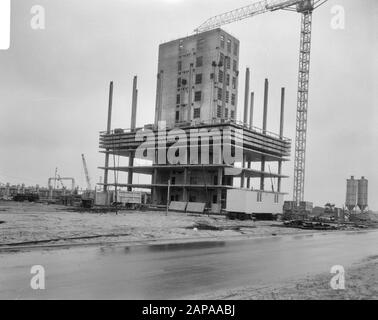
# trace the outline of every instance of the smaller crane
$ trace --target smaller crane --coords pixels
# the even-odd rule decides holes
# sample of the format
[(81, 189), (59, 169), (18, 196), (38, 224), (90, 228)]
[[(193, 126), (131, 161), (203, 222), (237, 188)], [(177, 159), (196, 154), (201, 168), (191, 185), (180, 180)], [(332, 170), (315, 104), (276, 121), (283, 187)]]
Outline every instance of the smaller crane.
[(91, 190), (92, 189), (91, 187), (91, 183), (88, 171), (86, 160), (84, 154), (82, 154), (82, 159), (84, 171), (86, 179), (87, 186), (87, 190)]

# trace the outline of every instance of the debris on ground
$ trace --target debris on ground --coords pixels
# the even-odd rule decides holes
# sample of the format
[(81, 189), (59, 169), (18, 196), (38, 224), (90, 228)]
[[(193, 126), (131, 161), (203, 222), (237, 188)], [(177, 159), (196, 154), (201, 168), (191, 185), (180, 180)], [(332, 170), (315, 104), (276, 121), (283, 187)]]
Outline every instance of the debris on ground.
[(289, 221), (285, 221), (284, 224), (285, 227), (295, 228), (311, 230), (336, 230), (340, 229), (337, 226), (324, 223), (320, 222), (314, 222), (299, 220), (291, 220)]

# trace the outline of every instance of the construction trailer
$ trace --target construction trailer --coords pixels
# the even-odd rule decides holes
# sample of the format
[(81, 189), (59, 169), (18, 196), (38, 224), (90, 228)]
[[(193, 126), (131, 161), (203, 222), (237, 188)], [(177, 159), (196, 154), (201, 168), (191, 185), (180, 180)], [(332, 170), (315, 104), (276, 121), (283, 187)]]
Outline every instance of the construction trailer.
[[(105, 193), (119, 188), (151, 190), (153, 205), (165, 205), (172, 201), (205, 203), (208, 211), (219, 213), (226, 209), (242, 211), (246, 213), (271, 211), (275, 213), (282, 212), (283, 198), (284, 194), (281, 190), (281, 180), (288, 177), (282, 174), (282, 163), (290, 159), (291, 141), (283, 136), (284, 89), (281, 90), (280, 134), (267, 131), (268, 98), (269, 82), (265, 79), (264, 96), (264, 114), (262, 128), (255, 127), (253, 123), (254, 105), (254, 93), (249, 91), (250, 69), (246, 71), (244, 110), (243, 122), (236, 119), (239, 76), (239, 41), (221, 29), (217, 29), (166, 43), (160, 45), (155, 115), (155, 123), (136, 128), (137, 93), (136, 77), (134, 78), (133, 91), (131, 128), (111, 130), (111, 124), (113, 93), (113, 82), (110, 86), (107, 130), (100, 133), (99, 141), (101, 152), (105, 153), (104, 180), (102, 184)], [(110, 157), (129, 157), (129, 166), (118, 166), (110, 164)], [(127, 172), (127, 180), (110, 182), (109, 172)], [(147, 175), (151, 177), (144, 183), (134, 183), (133, 174)], [(235, 199), (242, 197), (245, 201), (244, 205), (235, 207)], [(271, 191), (266, 188), (266, 179), (270, 180), (275, 187)], [(141, 160), (149, 165), (135, 165), (134, 161)]]

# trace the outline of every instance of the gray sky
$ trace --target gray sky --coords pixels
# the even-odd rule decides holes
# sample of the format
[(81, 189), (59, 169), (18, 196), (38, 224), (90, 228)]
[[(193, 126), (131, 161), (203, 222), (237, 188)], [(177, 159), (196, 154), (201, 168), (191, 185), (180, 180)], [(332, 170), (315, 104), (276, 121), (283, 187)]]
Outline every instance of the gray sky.
[[(211, 16), (252, 3), (247, 0), (49, 0), (12, 0), (12, 12), (11, 49), (0, 54), (0, 182), (35, 184), (46, 185), (48, 177), (53, 176), (56, 166), (62, 176), (73, 176), (84, 187), (84, 176), (81, 161), (81, 152), (86, 155), (92, 180), (97, 182), (102, 173), (97, 167), (103, 165), (103, 157), (98, 151), (98, 132), (105, 129), (107, 108), (108, 84), (111, 79), (115, 82), (113, 127), (130, 127), (132, 76), (139, 75), (139, 106), (137, 124), (153, 123), (155, 99), (158, 45), (163, 42), (191, 34), (193, 29)], [(331, 0), (314, 13), (313, 39), (311, 72), (306, 185), (306, 199), (320, 205), (330, 201), (342, 206), (345, 199), (345, 180), (349, 175), (366, 176), (369, 180), (369, 201), (371, 209), (378, 208), (378, 199), (375, 195), (378, 185), (377, 157), (378, 117), (377, 107), (378, 97), (377, 29), (378, 4), (376, 0)], [(256, 96), (256, 110), (255, 125), (261, 127), (262, 115), (263, 82), (266, 76), (270, 81), (268, 130), (278, 132), (280, 87), (284, 85), (287, 89), (285, 135), (293, 140), (294, 156), (295, 118), (300, 18), (298, 13), (280, 11), (262, 15), (223, 27), (241, 41), (241, 79), (244, 79), (246, 65), (252, 69), (252, 88)], [(37, 3), (46, 8), (46, 29), (42, 31), (32, 30), (30, 9)], [(332, 16), (331, 9), (335, 4), (344, 6), (346, 15), (345, 30), (333, 30), (330, 26)], [(283, 184), (286, 192), (292, 193), (293, 160), (284, 166), (284, 172), (292, 177)], [(241, 84), (239, 92), (239, 118), (241, 118), (244, 90)]]

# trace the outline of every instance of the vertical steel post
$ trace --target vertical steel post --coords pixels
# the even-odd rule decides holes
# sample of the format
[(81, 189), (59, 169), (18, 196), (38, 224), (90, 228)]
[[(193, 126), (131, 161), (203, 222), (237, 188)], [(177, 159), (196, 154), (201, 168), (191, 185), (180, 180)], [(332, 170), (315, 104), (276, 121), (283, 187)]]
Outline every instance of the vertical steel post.
[[(281, 88), (281, 102), (280, 121), (280, 139), (283, 139), (284, 121), (284, 114), (285, 96), (285, 88)], [(278, 174), (281, 175), (282, 173), (282, 160), (280, 160), (278, 164)], [(279, 177), (278, 180), (278, 186), (277, 191), (280, 192), (281, 192), (281, 177)]]
[[(112, 114), (113, 93), (113, 81), (110, 82), (109, 93), (108, 113), (107, 126), (107, 134), (110, 134), (111, 130)], [(105, 160), (104, 182), (104, 189), (103, 187), (104, 192), (106, 192), (108, 188), (108, 182), (109, 154), (110, 149), (106, 149)]]

